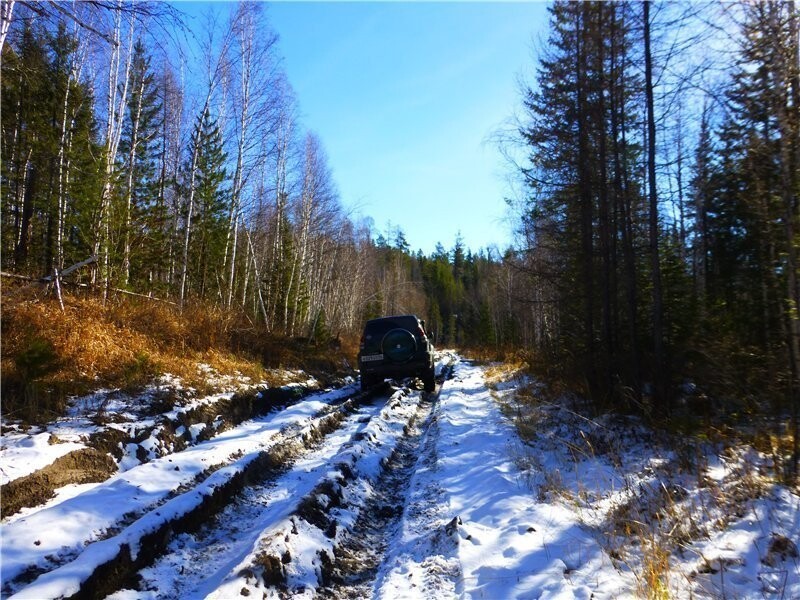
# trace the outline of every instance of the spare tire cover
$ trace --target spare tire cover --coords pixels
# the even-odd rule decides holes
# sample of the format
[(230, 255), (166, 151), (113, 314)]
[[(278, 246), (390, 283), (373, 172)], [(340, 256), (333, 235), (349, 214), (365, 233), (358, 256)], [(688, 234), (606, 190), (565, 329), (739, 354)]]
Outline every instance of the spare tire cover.
[(397, 328), (387, 332), (382, 341), (381, 345), (384, 357), (391, 362), (398, 363), (406, 362), (412, 358), (416, 351), (417, 346), (415, 337), (412, 333), (404, 329)]

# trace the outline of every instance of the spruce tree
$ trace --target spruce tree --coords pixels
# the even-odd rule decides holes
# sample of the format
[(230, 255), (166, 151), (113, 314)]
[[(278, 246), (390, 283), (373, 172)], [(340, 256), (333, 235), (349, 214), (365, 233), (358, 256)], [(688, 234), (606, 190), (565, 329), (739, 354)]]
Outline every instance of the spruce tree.
[(793, 467), (796, 475), (798, 452), (797, 416), (800, 405), (800, 334), (797, 233), (800, 229), (800, 112), (797, 9), (793, 2), (744, 4), (739, 58), (726, 97), (726, 117), (718, 131), (719, 148), (715, 165), (702, 190), (707, 200), (708, 275), (707, 292), (718, 322), (724, 325), (730, 368), (728, 378), (751, 409), (763, 407), (773, 411), (792, 406), (795, 445)]
[[(190, 241), (189, 276), (192, 288), (198, 297), (213, 301), (218, 298), (221, 290), (225, 237), (227, 229), (227, 213), (229, 189), (226, 184), (228, 175), (225, 167), (227, 156), (224, 151), (221, 133), (217, 122), (207, 112), (196, 120), (193, 140), (197, 140), (195, 176), (194, 214)], [(196, 149), (190, 148), (189, 155), (193, 154)]]
[(158, 210), (158, 166), (160, 162), (156, 140), (161, 127), (161, 104), (150, 64), (151, 60), (141, 39), (134, 44), (129, 86), (129, 93), (119, 150), (123, 202), (120, 208), (122, 235), (122, 283), (145, 286), (150, 272), (158, 266), (153, 264), (164, 259), (166, 254), (163, 250), (163, 231)]
[(21, 29), (13, 29), (3, 50), (2, 77), (2, 177), (2, 267), (30, 275), (50, 275), (55, 267), (86, 259), (91, 252), (86, 234), (90, 228), (96, 203), (93, 199), (98, 191), (96, 128), (90, 86), (77, 80), (75, 64), (78, 42), (61, 24), (53, 33), (27, 19), (21, 21)]
[[(528, 184), (529, 202), (524, 224), (530, 243), (525, 255), (525, 271), (532, 276), (533, 297), (542, 310), (553, 310), (559, 317), (547, 319), (542, 338), (551, 341), (552, 360), (563, 366), (566, 374), (581, 376), (588, 384), (588, 391), (594, 398), (618, 400), (619, 382), (635, 391), (640, 389), (638, 315), (642, 308), (638, 273), (643, 265), (634, 252), (642, 232), (640, 149), (631, 133), (635, 98), (641, 82), (633, 70), (629, 7), (625, 4), (555, 2), (551, 8), (551, 30), (548, 47), (541, 61), (535, 85), (525, 91), (524, 103), (529, 120), (520, 132), (528, 151), (528, 165), (522, 172)], [(623, 261), (617, 257), (621, 246)]]

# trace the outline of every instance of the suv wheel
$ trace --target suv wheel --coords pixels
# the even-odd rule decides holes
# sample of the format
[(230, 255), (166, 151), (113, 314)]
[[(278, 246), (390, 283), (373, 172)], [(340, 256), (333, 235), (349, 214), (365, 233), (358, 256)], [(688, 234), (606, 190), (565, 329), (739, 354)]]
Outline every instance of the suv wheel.
[(361, 391), (366, 391), (375, 386), (377, 379), (373, 376), (369, 376), (362, 374), (360, 378), (361, 386)]

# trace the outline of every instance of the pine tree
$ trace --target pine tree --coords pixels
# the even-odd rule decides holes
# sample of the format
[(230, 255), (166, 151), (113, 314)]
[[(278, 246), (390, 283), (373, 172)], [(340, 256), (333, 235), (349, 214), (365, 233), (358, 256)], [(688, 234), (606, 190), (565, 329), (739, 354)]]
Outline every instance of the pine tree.
[(2, 68), (2, 250), (3, 266), (24, 274), (50, 275), (54, 267), (63, 268), (65, 262), (83, 260), (91, 253), (87, 236), (96, 206), (93, 199), (98, 192), (96, 128), (93, 112), (93, 99), (89, 86), (78, 80), (77, 58), (78, 42), (61, 24), (53, 33), (24, 19), (20, 30), (13, 30), (5, 47)]
[[(638, 274), (642, 266), (634, 251), (642, 231), (640, 151), (629, 130), (640, 80), (633, 71), (629, 7), (625, 4), (556, 2), (551, 9), (551, 32), (548, 50), (541, 62), (536, 85), (527, 90), (524, 101), (529, 121), (520, 133), (529, 150), (527, 167), (523, 172), (529, 187), (529, 206), (524, 225), (531, 244), (526, 250), (526, 272), (533, 276), (533, 292), (536, 304), (559, 315), (542, 321), (546, 329), (539, 338), (552, 341), (553, 360), (586, 379), (589, 393), (597, 399), (615, 399), (619, 383), (639, 391), (639, 352), (638, 315), (641, 309)], [(621, 246), (623, 261), (617, 257)]]
[(55, 97), (51, 85), (46, 33), (26, 20), (18, 44), (9, 44), (17, 47), (17, 53), (8, 48), (3, 63), (3, 155), (4, 181), (8, 181), (8, 188), (3, 195), (5, 209), (4, 228), (13, 223), (5, 237), (6, 245), (3, 257), (5, 265), (10, 260), (14, 268), (20, 273), (35, 273), (36, 269), (31, 263), (40, 263), (35, 255), (38, 249), (40, 259), (43, 254), (37, 240), (40, 235), (36, 225), (45, 221), (40, 215), (47, 210), (47, 171), (52, 162), (55, 143), (51, 111)]
[(730, 379), (739, 382), (747, 400), (779, 409), (775, 399), (786, 398), (794, 413), (794, 471), (799, 458), (797, 416), (800, 405), (800, 334), (797, 233), (800, 229), (800, 92), (798, 48), (797, 8), (793, 2), (744, 4), (740, 55), (726, 99), (729, 112), (718, 133), (720, 143), (716, 164), (702, 189), (707, 200), (708, 275), (707, 292), (728, 337), (731, 360), (748, 361), (747, 369), (731, 370)]

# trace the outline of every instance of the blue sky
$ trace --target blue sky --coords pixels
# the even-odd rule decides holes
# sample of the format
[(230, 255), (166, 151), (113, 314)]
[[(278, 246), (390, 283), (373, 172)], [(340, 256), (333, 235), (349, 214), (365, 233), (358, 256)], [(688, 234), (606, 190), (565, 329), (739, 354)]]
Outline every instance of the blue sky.
[(373, 218), (376, 230), (385, 230), (388, 223), (402, 228), (412, 249), (430, 253), (438, 242), (451, 249), (459, 230), (468, 248), (506, 247), (511, 241), (510, 225), (504, 221), (506, 188), (500, 154), (487, 137), (520, 106), (517, 75), (532, 70), (534, 38), (545, 35), (548, 16), (545, 3), (281, 2), (268, 6), (270, 20), (279, 35), (285, 70), (298, 98), (304, 126), (316, 132), (323, 142), (343, 204), (361, 216)]

